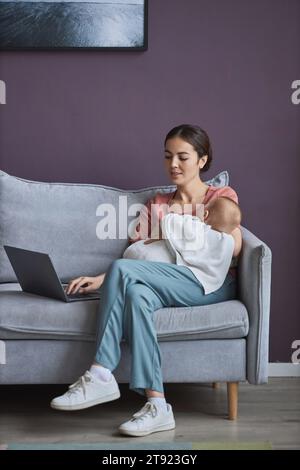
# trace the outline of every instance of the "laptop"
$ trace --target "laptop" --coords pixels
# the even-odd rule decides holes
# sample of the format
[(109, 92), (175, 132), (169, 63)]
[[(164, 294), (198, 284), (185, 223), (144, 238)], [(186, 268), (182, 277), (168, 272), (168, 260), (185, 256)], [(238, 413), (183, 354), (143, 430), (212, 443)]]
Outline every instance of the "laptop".
[(66, 302), (70, 302), (86, 300), (95, 300), (100, 299), (100, 294), (98, 290), (87, 294), (67, 294), (64, 288), (68, 284), (62, 284), (56, 272), (50, 257), (48, 254), (28, 250), (10, 246), (4, 246), (5, 251), (9, 259), (21, 287), (24, 292), (30, 293), (55, 299)]

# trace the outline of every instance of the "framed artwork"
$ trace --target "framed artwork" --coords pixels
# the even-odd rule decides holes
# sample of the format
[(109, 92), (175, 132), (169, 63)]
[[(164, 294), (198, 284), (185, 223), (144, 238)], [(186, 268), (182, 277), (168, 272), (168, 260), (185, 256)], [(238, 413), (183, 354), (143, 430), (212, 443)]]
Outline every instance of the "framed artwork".
[(148, 0), (15, 0), (0, 0), (0, 49), (4, 50), (37, 49), (86, 49), (109, 50), (125, 50), (142, 51), (147, 50), (147, 36)]

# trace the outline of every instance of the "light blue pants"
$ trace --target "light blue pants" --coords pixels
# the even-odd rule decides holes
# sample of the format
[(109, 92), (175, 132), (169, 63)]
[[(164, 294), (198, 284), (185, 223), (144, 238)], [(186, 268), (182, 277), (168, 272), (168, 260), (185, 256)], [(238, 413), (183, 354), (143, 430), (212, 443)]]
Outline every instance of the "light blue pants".
[(232, 275), (228, 274), (223, 286), (213, 293), (206, 295), (202, 286), (192, 272), (186, 267), (168, 263), (123, 259), (118, 259), (111, 264), (101, 288), (101, 296), (98, 320), (97, 345), (95, 361), (112, 371), (117, 367), (121, 357), (120, 341), (123, 337), (129, 345), (132, 359), (131, 366), (130, 389), (145, 396), (145, 389), (150, 389), (164, 393), (161, 366), (161, 356), (153, 320), (153, 312), (160, 308), (174, 306), (178, 307), (206, 305), (234, 299), (236, 295), (236, 282)]

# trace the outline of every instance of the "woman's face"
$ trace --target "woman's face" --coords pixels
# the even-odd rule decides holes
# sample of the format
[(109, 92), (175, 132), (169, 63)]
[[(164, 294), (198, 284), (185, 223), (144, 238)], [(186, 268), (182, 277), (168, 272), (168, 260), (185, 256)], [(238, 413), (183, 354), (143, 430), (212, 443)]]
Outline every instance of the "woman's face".
[(199, 171), (205, 164), (207, 157), (205, 156), (199, 159), (198, 154), (192, 145), (178, 137), (175, 137), (167, 140), (165, 147), (165, 163), (166, 169), (173, 183), (179, 186), (184, 185), (195, 179), (199, 179)]

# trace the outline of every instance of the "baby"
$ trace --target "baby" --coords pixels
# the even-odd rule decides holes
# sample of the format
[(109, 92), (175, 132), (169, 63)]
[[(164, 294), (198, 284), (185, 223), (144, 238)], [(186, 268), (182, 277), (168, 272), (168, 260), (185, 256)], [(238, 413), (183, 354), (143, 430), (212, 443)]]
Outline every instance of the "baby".
[[(204, 215), (204, 223), (216, 231), (230, 234), (234, 229), (240, 225), (241, 221), (241, 212), (238, 204), (226, 197), (220, 197), (211, 201), (205, 206)], [(171, 263), (176, 263), (176, 255), (166, 242), (167, 235), (163, 234), (165, 239), (155, 240), (141, 240), (130, 245), (123, 253), (123, 258), (144, 260), (149, 261), (155, 261)], [(203, 228), (202, 223), (197, 217), (198, 225), (199, 229)], [(188, 218), (195, 219), (195, 217), (190, 215), (185, 215), (185, 222)], [(181, 217), (177, 214), (173, 214), (175, 218)], [(172, 214), (171, 212), (167, 216), (172, 218)]]
[(191, 270), (203, 288), (205, 295), (215, 292), (222, 286), (228, 273), (234, 252), (234, 238), (230, 233), (241, 224), (241, 212), (238, 204), (226, 197), (221, 197), (209, 202), (205, 207), (203, 222), (200, 218), (188, 214), (168, 213), (161, 220), (163, 240), (154, 240), (153, 243), (148, 243), (143, 240), (134, 243), (126, 249), (123, 255), (124, 258), (171, 263), (184, 266)]
[(229, 198), (225, 197), (220, 197), (211, 201), (205, 206), (204, 215), (204, 222), (209, 225), (210, 225), (212, 229), (217, 231), (226, 233), (231, 234), (234, 229), (238, 227), (241, 223), (241, 211), (239, 205)]

